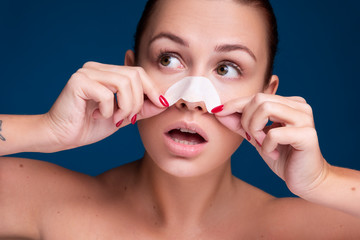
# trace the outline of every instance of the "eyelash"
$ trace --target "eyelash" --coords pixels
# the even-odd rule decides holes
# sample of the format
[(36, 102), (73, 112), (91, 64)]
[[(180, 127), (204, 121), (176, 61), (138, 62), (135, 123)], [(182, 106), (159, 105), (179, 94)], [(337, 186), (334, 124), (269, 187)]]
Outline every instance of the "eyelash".
[[(174, 57), (180, 60), (182, 58), (179, 55), (173, 52), (167, 50), (161, 49), (159, 54), (158, 55), (156, 59), (156, 62), (159, 63), (162, 58), (166, 56)], [(233, 67), (238, 72), (240, 76), (243, 76), (243, 69), (236, 64), (230, 61), (226, 60), (221, 62), (217, 65), (216, 70), (219, 66), (223, 65), (227, 65)]]
[(224, 60), (226, 61), (224, 61), (217, 65), (217, 67), (221, 66), (222, 65), (228, 65), (234, 68), (238, 72), (240, 76), (243, 76), (243, 71), (241, 67), (240, 67), (236, 64), (230, 61)]
[(165, 50), (160, 50), (160, 52), (157, 57), (156, 59), (158, 63), (160, 62), (161, 58), (166, 57), (164, 56), (169, 56), (177, 58), (180, 62), (181, 57), (177, 54), (173, 52)]

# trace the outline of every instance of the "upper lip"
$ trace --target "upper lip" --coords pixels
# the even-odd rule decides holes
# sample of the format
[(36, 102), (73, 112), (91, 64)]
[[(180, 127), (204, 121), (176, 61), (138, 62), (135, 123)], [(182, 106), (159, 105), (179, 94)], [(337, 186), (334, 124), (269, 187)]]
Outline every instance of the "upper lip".
[(208, 141), (208, 137), (206, 133), (200, 126), (195, 123), (191, 122), (180, 121), (170, 125), (165, 129), (165, 133), (167, 133), (172, 130), (177, 129), (189, 129), (187, 130), (193, 131), (200, 135), (206, 142)]

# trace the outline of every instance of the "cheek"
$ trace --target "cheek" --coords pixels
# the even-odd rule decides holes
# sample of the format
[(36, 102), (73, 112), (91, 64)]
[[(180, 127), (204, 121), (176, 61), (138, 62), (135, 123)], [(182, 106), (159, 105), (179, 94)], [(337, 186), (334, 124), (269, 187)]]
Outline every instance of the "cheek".
[(222, 103), (239, 98), (244, 97), (250, 96), (263, 91), (264, 84), (263, 83), (263, 79), (245, 79), (243, 80), (239, 80), (238, 82), (224, 83), (217, 83), (215, 86), (221, 99)]
[(154, 126), (153, 122), (154, 116), (153, 118), (147, 119), (142, 120), (138, 121), (138, 128), (142, 141), (147, 152), (151, 155), (152, 152), (155, 152), (159, 153), (160, 151), (161, 135), (159, 130), (156, 126), (156, 123)]
[(215, 147), (209, 151), (209, 155), (212, 156), (216, 155), (219, 156), (220, 154), (223, 159), (229, 159), (231, 156), (237, 149), (241, 144), (243, 140), (243, 139), (239, 134), (235, 133), (220, 123), (219, 122), (219, 126), (217, 128), (216, 135), (214, 135), (214, 138), (216, 142), (216, 147)]

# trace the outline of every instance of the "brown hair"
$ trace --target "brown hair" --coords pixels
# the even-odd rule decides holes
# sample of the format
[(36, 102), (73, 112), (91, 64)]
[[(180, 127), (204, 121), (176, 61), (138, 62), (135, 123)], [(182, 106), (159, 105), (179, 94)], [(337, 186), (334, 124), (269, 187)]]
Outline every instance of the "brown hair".
[[(265, 75), (265, 86), (268, 84), (272, 75), (275, 58), (277, 51), (279, 39), (278, 38), (277, 21), (272, 7), (269, 0), (233, 0), (245, 5), (254, 7), (259, 9), (263, 11), (267, 21), (268, 37), (268, 48), (269, 52), (268, 57), (268, 64), (267, 69)], [(156, 5), (159, 1), (157, 0), (149, 0), (146, 4), (141, 18), (137, 26), (136, 32), (134, 37), (135, 41), (134, 48), (135, 58), (135, 62), (138, 63), (138, 55), (140, 46), (140, 42), (149, 21), (155, 9)]]

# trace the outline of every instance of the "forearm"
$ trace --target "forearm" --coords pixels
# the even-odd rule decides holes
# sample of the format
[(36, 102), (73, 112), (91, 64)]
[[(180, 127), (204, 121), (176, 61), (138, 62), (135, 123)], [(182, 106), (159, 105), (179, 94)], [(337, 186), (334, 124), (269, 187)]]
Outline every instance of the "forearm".
[(355, 170), (331, 166), (329, 166), (327, 173), (323, 181), (307, 195), (302, 197), (307, 200), (333, 208), (355, 215), (360, 217), (360, 172)]
[(47, 126), (48, 125), (46, 115), (0, 115), (1, 128), (0, 129), (0, 156), (12, 154), (22, 152), (52, 152), (56, 151), (58, 145), (55, 140), (56, 139)]

